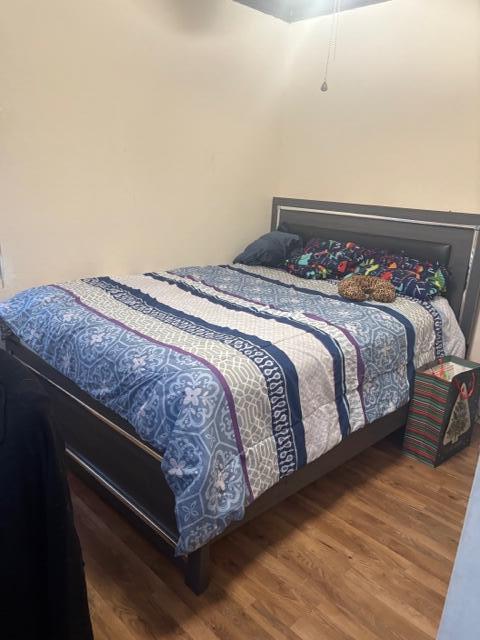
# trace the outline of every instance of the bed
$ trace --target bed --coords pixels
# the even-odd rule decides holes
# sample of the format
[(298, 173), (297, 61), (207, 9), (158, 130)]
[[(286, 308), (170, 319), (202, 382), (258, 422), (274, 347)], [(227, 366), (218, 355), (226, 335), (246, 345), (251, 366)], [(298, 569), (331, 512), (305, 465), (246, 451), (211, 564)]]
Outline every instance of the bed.
[(463, 334), (470, 340), (478, 299), (478, 282), (470, 276), (480, 266), (478, 249), (480, 216), (337, 203), (273, 198), (272, 230), (282, 225), (306, 239), (316, 236), (355, 241), (364, 246), (407, 251), (409, 255), (440, 261), (452, 271), (447, 298), (422, 303), (402, 296), (392, 304), (340, 300), (335, 282), (301, 280), (284, 271), (236, 264), (186, 268), (125, 277), (108, 276), (32, 289), (0, 305), (0, 316), (7, 327), (6, 348), (40, 377), (49, 392), (72, 466), (162, 546), (166, 544), (186, 566), (186, 583), (198, 594), (208, 586), (209, 544), (404, 425), (415, 368), (446, 352), (463, 355)]

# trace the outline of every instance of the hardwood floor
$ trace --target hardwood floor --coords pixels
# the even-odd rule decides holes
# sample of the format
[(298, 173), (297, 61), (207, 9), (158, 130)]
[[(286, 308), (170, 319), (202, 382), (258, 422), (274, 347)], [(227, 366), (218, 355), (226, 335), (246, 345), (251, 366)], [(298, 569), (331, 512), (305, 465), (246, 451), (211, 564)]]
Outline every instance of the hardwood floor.
[(195, 640), (421, 640), (435, 638), (455, 554), (480, 445), (478, 426), (471, 447), (435, 470), (402, 456), (396, 444), (388, 440), (370, 449), (270, 511), (212, 546), (212, 582), (207, 592), (198, 598), (184, 585), (181, 572), (77, 478), (71, 477), (72, 497), (85, 560), (93, 626), (96, 640), (138, 640), (172, 638)]

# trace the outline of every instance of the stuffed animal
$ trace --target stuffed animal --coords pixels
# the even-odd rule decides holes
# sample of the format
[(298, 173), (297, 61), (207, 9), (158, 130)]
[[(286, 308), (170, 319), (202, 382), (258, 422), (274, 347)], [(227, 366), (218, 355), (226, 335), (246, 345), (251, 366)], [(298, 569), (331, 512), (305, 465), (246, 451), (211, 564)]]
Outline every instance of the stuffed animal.
[(375, 276), (359, 275), (353, 275), (343, 279), (338, 285), (338, 293), (343, 297), (357, 301), (364, 301), (370, 299), (380, 302), (393, 302), (396, 297), (395, 287), (389, 282)]

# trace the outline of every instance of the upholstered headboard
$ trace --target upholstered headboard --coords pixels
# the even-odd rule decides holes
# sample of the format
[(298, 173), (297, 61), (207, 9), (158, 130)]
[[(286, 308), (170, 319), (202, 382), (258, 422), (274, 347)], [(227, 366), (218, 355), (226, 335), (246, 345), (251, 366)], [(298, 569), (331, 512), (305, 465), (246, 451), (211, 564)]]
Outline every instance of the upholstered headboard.
[(380, 247), (397, 252), (402, 250), (412, 257), (438, 261), (449, 268), (451, 275), (447, 297), (458, 319), (468, 343), (471, 337), (478, 304), (480, 284), (480, 214), (470, 214), (344, 203), (281, 198), (274, 197), (272, 211), (272, 230), (284, 225), (292, 232), (301, 235), (305, 240), (315, 236), (341, 240), (352, 240), (368, 247)]

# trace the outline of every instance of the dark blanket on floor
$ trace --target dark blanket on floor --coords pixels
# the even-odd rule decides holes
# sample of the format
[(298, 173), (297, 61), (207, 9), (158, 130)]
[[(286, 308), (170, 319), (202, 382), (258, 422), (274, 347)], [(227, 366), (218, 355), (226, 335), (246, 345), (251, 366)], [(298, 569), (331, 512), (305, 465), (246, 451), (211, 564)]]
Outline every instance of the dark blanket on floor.
[(69, 491), (63, 466), (63, 445), (54, 430), (48, 397), (33, 374), (4, 351), (0, 349), (0, 637), (4, 640), (92, 640), (92, 636), (80, 546), (74, 525)]

